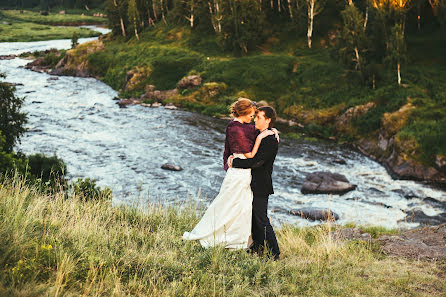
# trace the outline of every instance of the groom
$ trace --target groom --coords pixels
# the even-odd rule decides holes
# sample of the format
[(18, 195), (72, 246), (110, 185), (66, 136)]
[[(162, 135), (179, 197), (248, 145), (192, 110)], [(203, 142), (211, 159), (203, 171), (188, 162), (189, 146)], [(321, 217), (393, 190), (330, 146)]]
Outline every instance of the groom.
[[(257, 153), (252, 159), (241, 159), (231, 156), (228, 160), (228, 166), (236, 168), (252, 168), (251, 174), (252, 174), (251, 188), (253, 192), (252, 227), (252, 235), (254, 243), (252, 251), (261, 253), (265, 247), (265, 241), (275, 260), (279, 260), (280, 251), (274, 231), (267, 216), (267, 208), (269, 195), (274, 193), (273, 188), (271, 175), (273, 170), (273, 165), (278, 149), (278, 142), (274, 135), (269, 135), (262, 140)], [(271, 106), (263, 106), (258, 109), (255, 120), (255, 126), (260, 132), (272, 128), (276, 118), (276, 112)]]

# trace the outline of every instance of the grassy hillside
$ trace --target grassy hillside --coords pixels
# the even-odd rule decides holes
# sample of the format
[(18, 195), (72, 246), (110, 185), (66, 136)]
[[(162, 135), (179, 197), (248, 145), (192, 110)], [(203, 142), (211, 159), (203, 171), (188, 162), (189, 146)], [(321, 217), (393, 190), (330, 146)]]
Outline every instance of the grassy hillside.
[[(189, 230), (200, 220), (194, 207), (174, 207), (164, 208), (158, 205), (144, 205), (139, 209), (127, 206), (115, 207), (107, 200), (83, 202), (79, 197), (66, 198), (64, 193), (46, 195), (40, 194), (16, 178), (0, 185), (0, 235), (3, 239), (0, 243), (0, 295), (28, 296), (49, 295), (77, 296), (83, 294), (91, 296), (105, 295), (172, 296), (369, 296), (441, 296), (446, 290), (443, 280), (444, 263), (413, 261), (382, 256), (377, 246), (356, 242), (335, 242), (327, 234), (333, 227), (329, 225), (310, 228), (282, 227), (277, 233), (283, 259), (276, 262), (250, 255), (244, 251), (229, 251), (222, 248), (203, 249), (197, 242), (183, 242), (180, 237), (184, 231)], [(375, 228), (373, 234), (383, 231)]]

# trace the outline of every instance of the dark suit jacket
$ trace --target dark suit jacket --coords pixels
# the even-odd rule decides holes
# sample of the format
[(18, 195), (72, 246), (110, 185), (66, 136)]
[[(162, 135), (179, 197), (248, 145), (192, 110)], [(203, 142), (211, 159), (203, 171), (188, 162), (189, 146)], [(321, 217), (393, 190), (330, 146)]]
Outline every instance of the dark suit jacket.
[(278, 143), (274, 135), (269, 135), (263, 139), (259, 147), (258, 151), (254, 157), (255, 158), (245, 159), (234, 158), (232, 165), (235, 168), (252, 168), (252, 175), (251, 188), (254, 195), (265, 195), (274, 194), (271, 175), (273, 170), (273, 165), (278, 149)]

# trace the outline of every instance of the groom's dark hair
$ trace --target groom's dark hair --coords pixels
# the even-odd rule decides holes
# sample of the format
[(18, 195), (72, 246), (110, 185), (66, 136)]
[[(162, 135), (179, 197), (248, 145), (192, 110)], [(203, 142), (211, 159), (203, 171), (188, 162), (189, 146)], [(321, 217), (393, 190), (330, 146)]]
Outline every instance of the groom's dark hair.
[(271, 119), (271, 121), (269, 125), (269, 128), (271, 128), (273, 127), (276, 120), (276, 112), (273, 107), (269, 106), (263, 106), (258, 108), (258, 111), (263, 111), (267, 119)]

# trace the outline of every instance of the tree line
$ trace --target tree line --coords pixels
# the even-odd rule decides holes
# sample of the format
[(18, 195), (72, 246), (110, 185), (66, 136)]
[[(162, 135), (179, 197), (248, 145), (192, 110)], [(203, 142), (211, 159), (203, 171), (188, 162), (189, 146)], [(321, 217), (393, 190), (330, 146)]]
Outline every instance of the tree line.
[(306, 35), (308, 49), (313, 47), (314, 33), (327, 35), (327, 31), (321, 32), (322, 28), (330, 28), (336, 31), (336, 54), (351, 71), (360, 75), (363, 80), (374, 86), (377, 74), (376, 65), (385, 63), (393, 65), (396, 72), (399, 84), (401, 84), (401, 66), (407, 61), (406, 32), (445, 30), (446, 18), (446, 0), (328, 0), (107, 0), (107, 7), (109, 22), (114, 34), (126, 37), (135, 36), (138, 41), (140, 32), (150, 27), (156, 27), (158, 23), (187, 26), (201, 34), (214, 33), (223, 48), (242, 54), (255, 50), (270, 36), (278, 32), (288, 31), (291, 38), (301, 38)]

